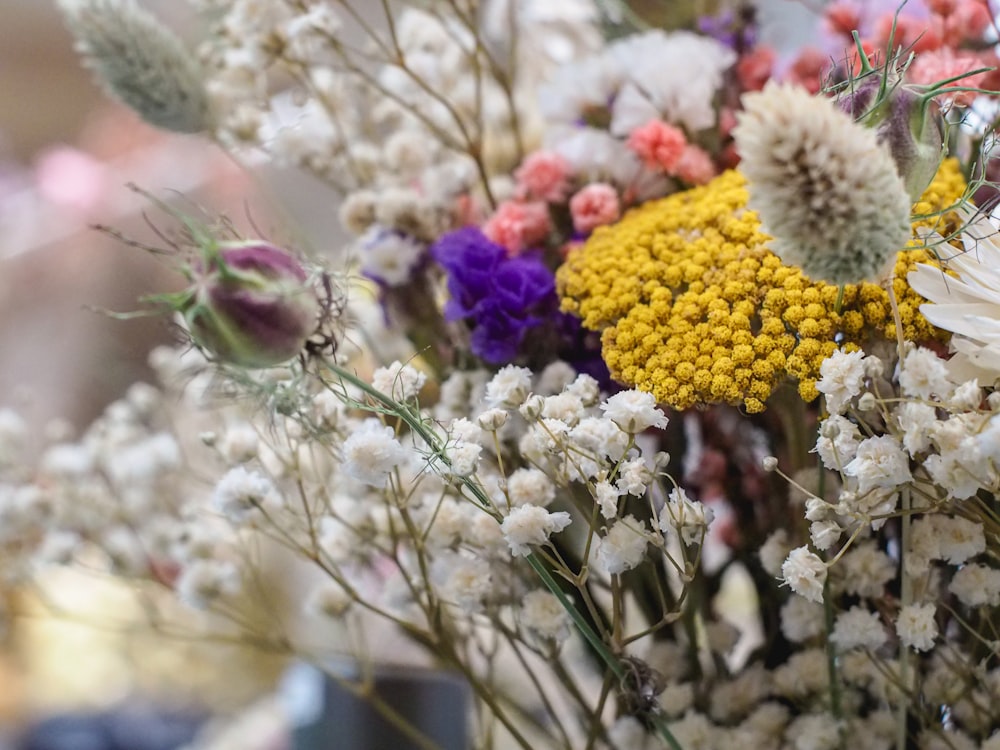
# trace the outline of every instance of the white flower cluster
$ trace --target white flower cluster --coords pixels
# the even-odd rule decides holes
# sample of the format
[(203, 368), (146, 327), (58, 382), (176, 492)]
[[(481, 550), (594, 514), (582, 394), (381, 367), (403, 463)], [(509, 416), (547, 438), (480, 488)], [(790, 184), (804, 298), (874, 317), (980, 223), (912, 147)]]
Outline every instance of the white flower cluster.
[[(823, 363), (818, 386), (830, 414), (820, 423), (815, 450), (826, 473), (795, 481), (795, 493), (810, 524), (810, 545), (793, 548), (787, 530), (775, 531), (759, 553), (764, 569), (782, 579), (795, 594), (781, 610), (782, 633), (794, 643), (808, 643), (826, 631), (821, 603), (836, 608), (845, 599), (851, 605), (836, 613), (829, 639), (841, 656), (848, 681), (851, 653), (864, 654), (869, 681), (874, 663), (887, 675), (893, 671), (891, 654), (902, 648), (913, 654), (930, 654), (931, 676), (923, 688), (926, 700), (961, 700), (959, 692), (946, 695), (938, 680), (948, 680), (980, 695), (990, 693), (990, 676), (963, 672), (963, 657), (945, 656), (948, 666), (933, 660), (941, 649), (954, 653), (955, 645), (940, 646), (946, 625), (963, 629), (1000, 603), (1000, 571), (991, 565), (990, 514), (983, 515), (983, 499), (1000, 492), (1000, 456), (996, 431), (1000, 425), (1000, 399), (928, 349), (907, 345), (899, 362), (858, 351), (837, 351)], [(894, 543), (875, 533), (890, 522), (896, 524)], [(903, 581), (902, 596), (889, 596), (892, 584)], [(975, 719), (963, 719), (963, 727), (975, 726)]]

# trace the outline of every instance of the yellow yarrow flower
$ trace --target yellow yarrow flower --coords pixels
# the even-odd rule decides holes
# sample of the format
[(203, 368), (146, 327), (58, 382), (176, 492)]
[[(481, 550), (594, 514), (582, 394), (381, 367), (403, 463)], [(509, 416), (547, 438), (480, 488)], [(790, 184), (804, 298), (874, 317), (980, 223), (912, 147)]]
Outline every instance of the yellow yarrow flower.
[[(602, 332), (602, 354), (615, 380), (653, 394), (658, 401), (677, 409), (717, 403), (743, 405), (749, 413), (760, 412), (776, 386), (789, 376), (797, 380), (800, 396), (808, 402), (818, 395), (815, 385), (822, 361), (839, 347), (856, 348), (876, 336), (895, 339), (895, 327), (886, 290), (873, 283), (844, 286), (838, 310), (839, 286), (810, 280), (797, 268), (785, 265), (766, 247), (771, 238), (762, 232), (756, 213), (747, 209), (746, 179), (738, 171), (728, 171), (704, 186), (644, 204), (613, 225), (597, 229), (583, 247), (571, 253), (556, 275), (563, 310), (581, 317), (585, 328)], [(914, 228), (934, 229), (946, 237), (957, 229), (954, 214), (938, 215), (961, 198), (966, 188), (957, 160), (947, 159), (915, 208)], [(942, 337), (942, 332), (932, 327), (917, 309), (924, 300), (909, 287), (905, 277), (919, 263), (933, 262), (933, 256), (916, 238), (897, 257), (893, 279), (905, 338), (918, 341)]]

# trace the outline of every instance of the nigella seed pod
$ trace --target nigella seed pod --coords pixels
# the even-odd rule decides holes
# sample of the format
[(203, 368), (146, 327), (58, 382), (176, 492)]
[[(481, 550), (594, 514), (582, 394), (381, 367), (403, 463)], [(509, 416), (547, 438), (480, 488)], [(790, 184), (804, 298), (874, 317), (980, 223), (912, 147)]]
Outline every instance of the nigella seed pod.
[(875, 130), (879, 142), (887, 147), (912, 201), (917, 201), (936, 174), (943, 155), (943, 140), (938, 109), (931, 96), (924, 92), (915, 90), (901, 83), (893, 74), (872, 72), (853, 82), (849, 91), (839, 97), (838, 104), (842, 111), (851, 115), (859, 123)]
[(261, 241), (247, 241), (238, 243), (222, 243), (207, 253), (202, 266), (191, 271), (194, 283), (183, 296), (177, 308), (184, 318), (194, 341), (219, 361), (248, 368), (260, 368), (278, 365), (298, 355), (316, 329), (321, 308), (317, 293), (302, 265), (287, 251)]

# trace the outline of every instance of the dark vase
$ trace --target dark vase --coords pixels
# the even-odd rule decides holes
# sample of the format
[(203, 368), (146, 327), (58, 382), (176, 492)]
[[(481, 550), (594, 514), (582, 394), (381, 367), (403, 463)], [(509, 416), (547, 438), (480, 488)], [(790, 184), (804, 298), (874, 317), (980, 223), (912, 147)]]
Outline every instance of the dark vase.
[(362, 686), (362, 673), (354, 662), (337, 662), (322, 669), (311, 664), (297, 663), (286, 674), (282, 691), (292, 722), (292, 750), (420, 750), (467, 750), (470, 746), (468, 720), (470, 693), (467, 683), (459, 676), (445, 671), (377, 665), (367, 677), (377, 697), (427, 741), (421, 743), (396, 726), (369, 700), (356, 694), (348, 686)]

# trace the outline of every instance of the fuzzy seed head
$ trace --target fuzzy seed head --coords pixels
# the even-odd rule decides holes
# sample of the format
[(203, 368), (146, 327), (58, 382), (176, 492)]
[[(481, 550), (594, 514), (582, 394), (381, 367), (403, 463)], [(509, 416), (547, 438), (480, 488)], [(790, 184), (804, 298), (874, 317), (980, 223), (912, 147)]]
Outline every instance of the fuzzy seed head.
[(156, 127), (175, 132), (194, 133), (208, 129), (210, 125), (210, 107), (204, 84), (205, 75), (185, 44), (155, 17), (141, 8), (132, 0), (59, 0), (59, 4), (85, 64), (95, 75), (106, 91)]
[(764, 230), (773, 237), (769, 248), (787, 264), (799, 266), (808, 277), (838, 285), (880, 279), (910, 237), (910, 199), (889, 152), (879, 142), (875, 132), (854, 122), (829, 99), (812, 96), (804, 88), (770, 83), (760, 92), (747, 94), (734, 136), (742, 157), (741, 170), (749, 180), (750, 207), (758, 211)]

